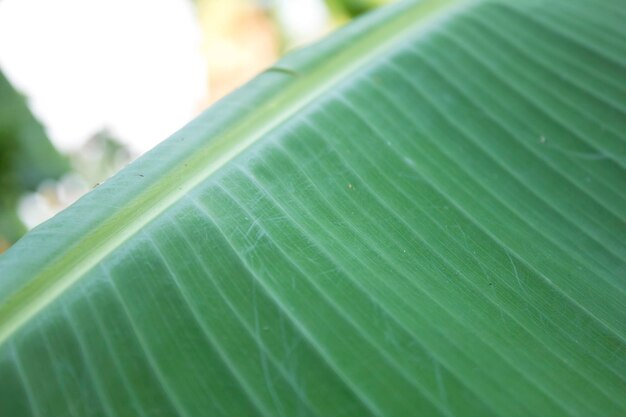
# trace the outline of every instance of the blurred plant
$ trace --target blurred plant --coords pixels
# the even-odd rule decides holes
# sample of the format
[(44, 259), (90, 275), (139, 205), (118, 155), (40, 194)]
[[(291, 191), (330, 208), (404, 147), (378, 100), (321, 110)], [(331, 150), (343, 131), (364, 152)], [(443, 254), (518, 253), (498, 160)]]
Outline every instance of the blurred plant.
[(339, 21), (349, 20), (362, 14), (372, 9), (391, 2), (393, 0), (325, 0), (334, 18)]
[(42, 126), (35, 118), (28, 108), (25, 97), (19, 94), (0, 70), (0, 253), (27, 231), (25, 227), (18, 217), (17, 211), (20, 199), (26, 192), (33, 191), (46, 179), (58, 179), (69, 170), (68, 160), (59, 154), (48, 138)]
[(92, 187), (98, 183), (111, 176), (121, 168), (137, 156), (132, 154), (128, 148), (122, 143), (107, 129), (103, 129), (88, 139), (82, 147), (77, 152), (73, 152), (70, 156), (74, 170), (79, 173), (83, 180)]
[(36, 191), (25, 194), (21, 199), (18, 210), (20, 218), (28, 228), (34, 227), (70, 205), (87, 192), (115, 173), (135, 157), (126, 146), (113, 136), (108, 130), (104, 129), (92, 136), (77, 150), (68, 155), (73, 170), (56, 180), (45, 179), (38, 187)]

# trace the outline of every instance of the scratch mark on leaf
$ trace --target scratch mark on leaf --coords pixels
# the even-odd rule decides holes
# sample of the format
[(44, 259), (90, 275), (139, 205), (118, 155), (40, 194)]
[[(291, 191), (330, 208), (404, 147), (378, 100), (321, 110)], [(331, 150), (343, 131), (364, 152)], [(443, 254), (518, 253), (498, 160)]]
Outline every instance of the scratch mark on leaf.
[(525, 289), (519, 276), (519, 274), (515, 264), (513, 260), (508, 251), (506, 251), (507, 258), (508, 258), (511, 264), (514, 274), (515, 277), (522, 293), (524, 293), (524, 295), (527, 295)]

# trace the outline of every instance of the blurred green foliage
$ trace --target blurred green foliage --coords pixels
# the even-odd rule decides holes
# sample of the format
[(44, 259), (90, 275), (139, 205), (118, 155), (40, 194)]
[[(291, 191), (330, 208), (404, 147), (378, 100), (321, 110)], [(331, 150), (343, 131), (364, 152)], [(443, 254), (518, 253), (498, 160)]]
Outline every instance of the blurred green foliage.
[(12, 243), (18, 239), (26, 230), (17, 214), (17, 210), (20, 198), (26, 192), (36, 190), (38, 185), (44, 180), (49, 178), (56, 179), (69, 170), (69, 162), (54, 147), (48, 138), (42, 126), (35, 118), (28, 108), (25, 97), (19, 94), (0, 70), (0, 251), (3, 244)]
[(353, 18), (365, 13), (374, 8), (390, 2), (390, 0), (326, 0), (327, 5), (333, 14), (345, 16), (349, 18)]

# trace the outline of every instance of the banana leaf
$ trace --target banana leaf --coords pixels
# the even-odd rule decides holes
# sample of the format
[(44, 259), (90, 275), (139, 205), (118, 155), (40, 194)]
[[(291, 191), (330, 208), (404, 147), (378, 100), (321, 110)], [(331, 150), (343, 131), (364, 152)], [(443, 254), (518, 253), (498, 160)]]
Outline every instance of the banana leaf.
[(379, 9), (314, 45), (292, 53), (51, 220), (30, 232), (0, 258), (0, 416), (622, 416), (626, 414), (626, 31), (623, 0), (505, 0), (461, 1), (406, 1)]

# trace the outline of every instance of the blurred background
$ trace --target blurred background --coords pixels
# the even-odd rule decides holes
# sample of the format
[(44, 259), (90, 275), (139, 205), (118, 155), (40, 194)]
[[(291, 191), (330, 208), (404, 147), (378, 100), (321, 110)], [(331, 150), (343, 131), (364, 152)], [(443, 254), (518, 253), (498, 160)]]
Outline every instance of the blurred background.
[(144, 152), (166, 138), (211, 104), (269, 66), (285, 52), (315, 40), (361, 14), (393, 0), (0, 0), (0, 252), (4, 251), (28, 230), (55, 214)]

